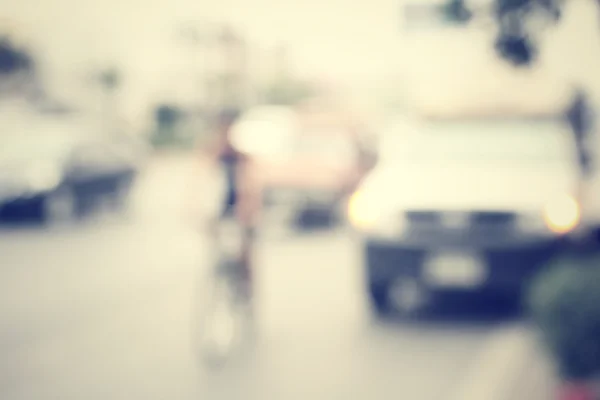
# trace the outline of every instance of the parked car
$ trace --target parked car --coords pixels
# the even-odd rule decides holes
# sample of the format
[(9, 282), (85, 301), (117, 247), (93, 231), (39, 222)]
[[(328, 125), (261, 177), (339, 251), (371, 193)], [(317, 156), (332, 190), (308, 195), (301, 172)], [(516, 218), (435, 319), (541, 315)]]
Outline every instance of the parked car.
[(242, 119), (236, 128), (239, 147), (252, 157), (257, 179), (266, 208), (283, 206), (291, 211), (295, 221), (304, 225), (314, 222), (330, 222), (335, 220), (342, 205), (354, 187), (360, 172), (359, 155), (356, 140), (343, 124), (336, 125), (308, 123), (292, 109), (267, 107), (252, 111)]
[(0, 140), (0, 216), (4, 218), (34, 218), (47, 223), (61, 222), (83, 216), (102, 200), (108, 201), (117, 209), (122, 209), (126, 204), (128, 194), (143, 155), (133, 142), (102, 135), (93, 129), (91, 124), (83, 123), (78, 118), (66, 117), (62, 118), (31, 118), (5, 125)]
[(394, 307), (408, 315), (432, 303), (439, 293), (458, 291), (499, 295), (506, 299), (518, 299), (530, 280), (561, 247), (580, 224), (580, 207), (576, 196), (577, 176), (573, 143), (567, 128), (556, 118), (499, 120), (470, 119), (454, 120), (417, 120), (394, 125), (382, 138), (379, 163), (361, 184), (350, 200), (348, 208), (349, 219), (362, 239), (367, 290), (370, 302), (377, 313), (385, 313)]

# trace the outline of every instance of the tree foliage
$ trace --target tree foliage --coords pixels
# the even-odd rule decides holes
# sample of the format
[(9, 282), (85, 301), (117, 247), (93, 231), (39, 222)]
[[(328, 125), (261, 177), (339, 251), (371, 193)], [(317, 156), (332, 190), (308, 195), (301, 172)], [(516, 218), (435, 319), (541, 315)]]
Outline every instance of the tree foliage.
[(264, 89), (263, 95), (264, 101), (271, 104), (286, 105), (292, 105), (309, 98), (316, 93), (316, 89), (309, 84), (305, 82), (287, 79), (281, 79), (273, 82)]
[(177, 106), (166, 104), (162, 104), (157, 106), (155, 110), (155, 119), (159, 129), (170, 129), (174, 127), (179, 120), (181, 116), (181, 110)]
[(102, 86), (108, 91), (113, 91), (118, 88), (121, 82), (121, 77), (119, 71), (115, 68), (109, 68), (102, 70), (99, 74), (99, 81)]
[[(495, 42), (495, 50), (502, 58), (516, 66), (529, 66), (535, 61), (538, 53), (537, 43), (540, 33), (540, 28), (557, 23), (561, 17), (564, 0), (493, 0), (490, 7), (484, 10), (488, 15), (492, 16), (498, 28), (498, 32)], [(448, 0), (442, 9), (448, 18), (458, 23), (468, 24), (475, 18), (465, 16), (475, 14), (469, 8), (464, 0)]]
[(19, 72), (26, 72), (34, 70), (34, 63), (32, 58), (28, 52), (23, 49), (18, 48), (8, 37), (4, 36), (0, 38), (0, 77), (13, 75)]
[(463, 24), (467, 23), (472, 19), (473, 15), (472, 11), (468, 9), (466, 5), (464, 0), (448, 0), (448, 2), (442, 5), (441, 11), (446, 19), (452, 22)]

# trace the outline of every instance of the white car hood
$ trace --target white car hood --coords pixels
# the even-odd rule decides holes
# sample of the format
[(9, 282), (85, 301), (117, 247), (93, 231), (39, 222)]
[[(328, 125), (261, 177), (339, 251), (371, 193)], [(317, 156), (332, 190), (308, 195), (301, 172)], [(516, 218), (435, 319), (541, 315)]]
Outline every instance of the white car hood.
[(490, 167), (456, 166), (439, 164), (435, 166), (414, 166), (402, 168), (388, 168), (376, 171), (365, 181), (364, 192), (379, 197), (383, 207), (429, 210), (496, 210), (521, 211), (538, 210), (549, 201), (559, 195), (572, 194), (576, 186), (576, 175), (573, 168), (545, 166), (512, 167), (504, 165)]

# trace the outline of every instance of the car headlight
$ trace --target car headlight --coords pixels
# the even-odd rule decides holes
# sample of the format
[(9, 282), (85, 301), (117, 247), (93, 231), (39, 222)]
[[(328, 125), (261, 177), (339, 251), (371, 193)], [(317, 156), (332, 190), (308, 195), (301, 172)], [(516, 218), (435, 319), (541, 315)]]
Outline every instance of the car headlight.
[(60, 169), (55, 163), (36, 162), (26, 167), (23, 177), (24, 182), (29, 190), (36, 191), (44, 191), (53, 189), (60, 184), (61, 178), (62, 178)]
[(557, 198), (550, 202), (544, 207), (543, 214), (543, 218), (548, 229), (557, 234), (564, 234), (569, 232), (576, 228), (580, 221), (581, 215), (580, 205), (576, 199), (571, 196), (565, 195)]
[(354, 226), (361, 228), (367, 228), (376, 224), (379, 218), (379, 212), (373, 203), (364, 192), (359, 190), (352, 195), (348, 203), (348, 215), (349, 219)]
[(387, 202), (385, 197), (368, 194), (363, 190), (357, 190), (350, 198), (348, 205), (348, 217), (353, 226), (362, 231), (370, 232), (382, 235), (395, 235), (400, 234), (404, 231), (405, 225), (404, 215), (401, 211), (395, 212), (396, 208)]
[(577, 201), (573, 197), (564, 195), (554, 199), (546, 204), (540, 212), (523, 214), (519, 215), (518, 221), (519, 231), (524, 232), (551, 232), (557, 234), (565, 234), (570, 232), (578, 226), (581, 217), (580, 212), (580, 207)]

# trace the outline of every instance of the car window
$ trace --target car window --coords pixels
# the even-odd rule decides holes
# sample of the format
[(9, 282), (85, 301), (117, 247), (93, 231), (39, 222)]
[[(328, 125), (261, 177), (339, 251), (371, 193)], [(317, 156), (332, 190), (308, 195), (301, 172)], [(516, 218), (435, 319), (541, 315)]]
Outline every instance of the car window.
[(408, 125), (402, 125), (401, 129), (388, 132), (381, 144), (380, 151), (386, 160), (391, 161), (396, 160), (406, 162), (457, 162), (480, 163), (498, 162), (517, 163), (563, 163), (571, 161), (574, 153), (567, 127), (558, 121), (492, 121), (454, 121), (450, 122), (440, 121)]

